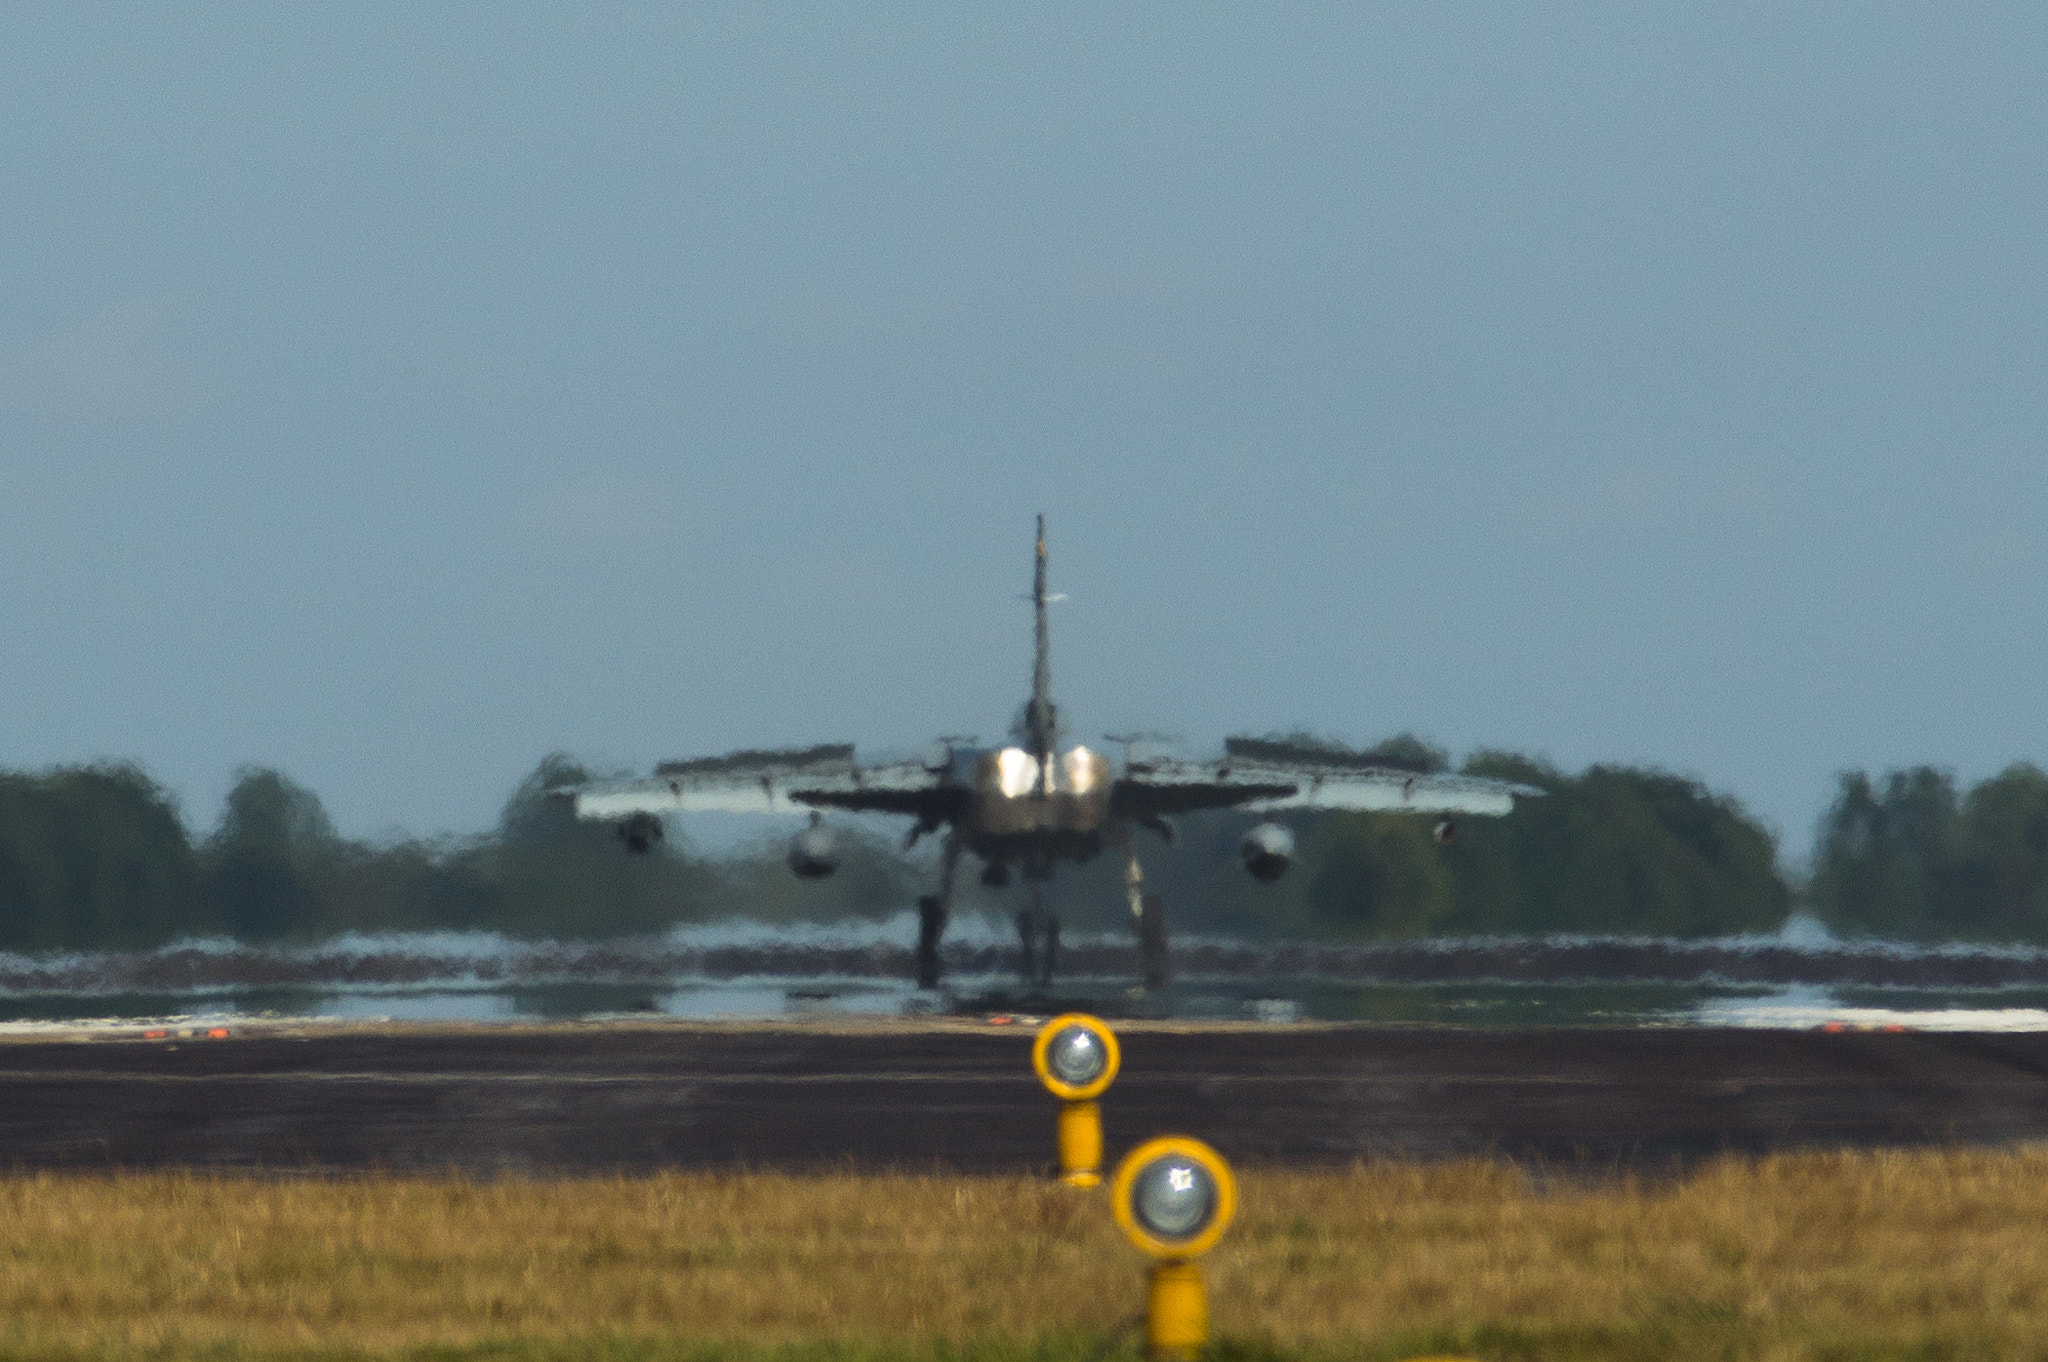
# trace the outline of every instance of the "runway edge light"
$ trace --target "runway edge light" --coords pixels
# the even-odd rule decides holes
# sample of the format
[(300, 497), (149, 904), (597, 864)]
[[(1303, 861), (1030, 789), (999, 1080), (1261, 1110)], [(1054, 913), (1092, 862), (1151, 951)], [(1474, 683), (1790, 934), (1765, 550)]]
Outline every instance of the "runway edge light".
[(1125, 1156), (1113, 1177), (1111, 1199), (1116, 1223), (1132, 1244), (1156, 1260), (1149, 1278), (1146, 1323), (1146, 1347), (1153, 1358), (1192, 1358), (1207, 1342), (1210, 1329), (1206, 1286), (1194, 1259), (1214, 1246), (1236, 1214), (1237, 1194), (1233, 1173), (1218, 1153), (1200, 1140), (1168, 1136), (1145, 1142)]
[(1112, 1084), (1120, 1067), (1120, 1048), (1113, 1031), (1101, 1020), (1087, 1014), (1071, 1013), (1052, 1018), (1039, 1029), (1032, 1050), (1033, 1066), (1045, 1087), (1062, 1102), (1057, 1121), (1057, 1144), (1061, 1180), (1074, 1187), (1098, 1186), (1103, 1142), (1099, 1105), (1094, 1100)]

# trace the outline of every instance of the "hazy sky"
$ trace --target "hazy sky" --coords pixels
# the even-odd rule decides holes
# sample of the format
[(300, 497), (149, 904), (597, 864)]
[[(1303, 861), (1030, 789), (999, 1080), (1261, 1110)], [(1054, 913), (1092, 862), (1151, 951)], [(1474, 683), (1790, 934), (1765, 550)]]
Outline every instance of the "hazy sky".
[(136, 758), (207, 828), (238, 763), (273, 763), (319, 792), (347, 832), (481, 830), (540, 755), (561, 748), (613, 767), (737, 746), (833, 739), (898, 750), (943, 732), (1001, 733), (1028, 686), (1031, 515), (1051, 517), (1056, 691), (1077, 736), (1136, 725), (1204, 740), (1299, 726), (1360, 742), (1409, 728), (1444, 743), (1668, 766), (1742, 797), (1803, 853), (1840, 768), (1936, 761), (1971, 779), (2048, 751), (2043, 615), (2048, 431), (2048, 9), (2037, 3), (1200, 5), (98, 5), (10, 5), (0, 53), (0, 765)]

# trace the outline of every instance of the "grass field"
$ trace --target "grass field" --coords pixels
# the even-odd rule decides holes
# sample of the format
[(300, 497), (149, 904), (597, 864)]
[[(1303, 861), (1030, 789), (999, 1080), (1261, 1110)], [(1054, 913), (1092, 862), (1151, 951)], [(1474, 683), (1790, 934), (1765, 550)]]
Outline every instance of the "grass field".
[[(1025, 1181), (928, 1176), (701, 1175), (548, 1181), (373, 1177), (275, 1180), (180, 1174), (105, 1177), (22, 1175), (0, 1180), (0, 1356), (25, 1357), (775, 1358), (1066, 1359), (1131, 1356), (1117, 1330), (1141, 1304), (1143, 1262), (1113, 1231), (1102, 1195)], [(1480, 1358), (1669, 1359), (2048, 1358), (2048, 1150), (1842, 1154), (1725, 1161), (1669, 1184), (1541, 1185), (1505, 1165), (1367, 1166), (1348, 1172), (1247, 1174), (1240, 1221), (1206, 1263), (1221, 1356), (1392, 1359), (1438, 1351)]]

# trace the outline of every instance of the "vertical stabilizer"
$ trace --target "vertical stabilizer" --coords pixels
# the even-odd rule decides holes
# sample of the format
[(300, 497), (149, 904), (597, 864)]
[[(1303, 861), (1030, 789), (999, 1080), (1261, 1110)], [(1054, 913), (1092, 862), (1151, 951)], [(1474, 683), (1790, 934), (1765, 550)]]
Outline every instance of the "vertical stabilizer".
[(1040, 790), (1050, 790), (1056, 734), (1056, 713), (1050, 694), (1047, 564), (1044, 518), (1042, 513), (1037, 516), (1036, 554), (1033, 596), (1035, 615), (1035, 654), (1031, 697), (1025, 715), (1026, 738), (1041, 767)]

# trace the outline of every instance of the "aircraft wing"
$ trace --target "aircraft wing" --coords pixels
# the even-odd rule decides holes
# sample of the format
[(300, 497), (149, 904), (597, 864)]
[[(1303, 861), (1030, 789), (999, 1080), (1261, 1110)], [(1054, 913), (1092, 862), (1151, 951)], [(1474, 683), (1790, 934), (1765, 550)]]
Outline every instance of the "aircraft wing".
[(969, 792), (956, 786), (940, 786), (921, 768), (916, 768), (923, 782), (892, 783), (885, 772), (865, 771), (862, 784), (849, 788), (800, 788), (789, 791), (790, 800), (814, 808), (833, 808), (856, 812), (880, 812), (913, 816), (933, 825), (965, 811)]
[(713, 812), (791, 814), (813, 807), (926, 815), (953, 792), (938, 789), (934, 773), (918, 762), (861, 767), (855, 763), (851, 744), (830, 744), (801, 749), (735, 752), (724, 756), (660, 763), (652, 777), (588, 783), (554, 792), (573, 799), (578, 818), (615, 821), (638, 813)]
[(1205, 810), (1237, 807), (1292, 796), (1298, 788), (1292, 783), (1236, 782), (1217, 778), (1212, 771), (1207, 779), (1186, 771), (1120, 779), (1113, 786), (1112, 808), (1122, 815), (1138, 819), (1176, 815)]
[(1540, 789), (1481, 777), (1407, 772), (1399, 769), (1367, 769), (1306, 776), (1292, 795), (1262, 803), (1260, 809), (1315, 808), (1340, 810), (1463, 814), (1479, 816), (1501, 816), (1512, 812), (1517, 797), (1541, 796)]
[(916, 816), (932, 826), (963, 810), (968, 793), (959, 787), (940, 784), (938, 773), (921, 762), (914, 761), (853, 768), (850, 772), (827, 780), (793, 781), (787, 793), (789, 800), (814, 808), (833, 808), (855, 812), (878, 812)]
[(1133, 816), (1163, 815), (1234, 806), (1260, 813), (1294, 808), (1499, 816), (1512, 811), (1516, 798), (1542, 795), (1541, 789), (1482, 777), (1414, 772), (1403, 769), (1294, 760), (1249, 760), (1236, 756), (1219, 763), (1155, 762), (1142, 773), (1117, 782), (1115, 800), (1119, 809)]

